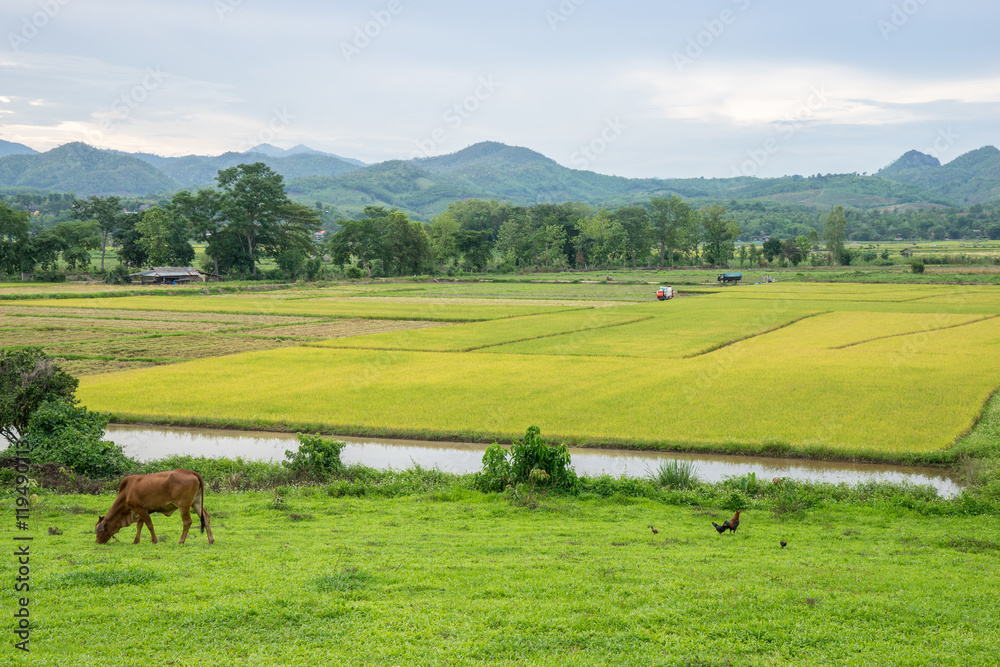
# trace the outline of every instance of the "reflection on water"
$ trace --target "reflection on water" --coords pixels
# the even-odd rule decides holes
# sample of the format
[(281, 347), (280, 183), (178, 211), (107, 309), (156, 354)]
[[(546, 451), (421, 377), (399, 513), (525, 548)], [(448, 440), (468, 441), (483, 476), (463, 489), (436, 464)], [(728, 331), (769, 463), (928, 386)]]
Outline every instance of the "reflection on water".
[[(961, 492), (961, 487), (940, 470), (913, 467), (736, 456), (571, 448), (572, 465), (578, 474), (592, 476), (606, 473), (613, 476), (644, 477), (658, 467), (661, 461), (677, 459), (694, 461), (699, 480), (713, 482), (754, 472), (759, 478), (785, 477), (802, 480), (853, 483), (875, 480), (933, 485), (943, 497), (949, 497)], [(285, 450), (296, 450), (298, 443), (294, 434), (144, 426), (110, 425), (107, 429), (107, 438), (123, 446), (127, 455), (142, 460), (152, 460), (175, 454), (273, 461), (283, 460)], [(376, 468), (407, 469), (415, 464), (454, 473), (474, 472), (481, 468), (484, 444), (361, 438), (350, 436), (336, 436), (348, 443), (341, 456), (344, 463), (359, 463)]]

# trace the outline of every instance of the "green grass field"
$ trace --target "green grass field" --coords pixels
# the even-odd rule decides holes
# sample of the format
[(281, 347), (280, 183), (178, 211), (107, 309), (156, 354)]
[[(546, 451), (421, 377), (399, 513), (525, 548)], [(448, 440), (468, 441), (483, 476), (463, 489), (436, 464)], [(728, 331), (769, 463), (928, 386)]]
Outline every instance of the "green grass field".
[[(45, 335), (43, 327), (17, 327), (18, 320), (63, 322), (47, 348), (90, 372), (102, 357), (123, 370), (84, 377), (79, 394), (88, 407), (114, 413), (117, 419), (441, 438), (512, 439), (533, 422), (553, 437), (573, 442), (909, 461), (947, 461), (949, 446), (975, 423), (986, 400), (1000, 387), (1000, 304), (993, 287), (972, 286), (775, 283), (724, 288), (660, 303), (626, 285), (508, 284), (489, 297), (484, 284), (389, 283), (229, 294), (9, 301), (0, 305), (0, 341), (17, 345)], [(144, 338), (93, 326), (101, 317), (143, 322)], [(327, 328), (351, 320), (359, 322), (399, 321), (401, 330)], [(168, 322), (172, 336), (148, 337), (160, 320)], [(93, 327), (92, 333), (71, 329), (74, 318)], [(182, 336), (185, 319), (202, 328)], [(419, 321), (448, 325), (413, 329)]]
[[(31, 655), (16, 656), (8, 633), (9, 664), (70, 665), (317, 665), (455, 664), (580, 665), (995, 665), (1000, 622), (994, 579), (1000, 536), (996, 524), (977, 517), (924, 515), (883, 502), (828, 504), (801, 513), (779, 514), (763, 507), (745, 510), (738, 532), (719, 536), (709, 523), (730, 517), (731, 511), (616, 497), (544, 498), (536, 511), (512, 505), (503, 495), (486, 496), (458, 487), (392, 499), (332, 497), (314, 487), (283, 492), (281, 509), (275, 509), (273, 492), (206, 493), (216, 544), (193, 530), (185, 547), (178, 546), (180, 517), (153, 516), (161, 543), (132, 545), (131, 527), (106, 546), (93, 544), (94, 515), (107, 511), (113, 496), (44, 496), (32, 511), (35, 539), (31, 544)], [(0, 577), (13, 581), (14, 558), (0, 558)], [(10, 543), (13, 527), (9, 520), (0, 526), (0, 536)], [(5, 614), (17, 609), (7, 594)]]

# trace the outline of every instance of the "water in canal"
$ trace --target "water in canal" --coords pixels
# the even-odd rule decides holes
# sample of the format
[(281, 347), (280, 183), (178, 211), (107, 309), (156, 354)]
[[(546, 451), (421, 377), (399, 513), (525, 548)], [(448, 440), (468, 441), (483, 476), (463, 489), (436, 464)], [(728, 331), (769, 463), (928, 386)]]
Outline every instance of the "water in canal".
[[(694, 460), (698, 478), (709, 483), (754, 472), (762, 480), (777, 477), (837, 483), (844, 482), (852, 484), (870, 480), (914, 483), (934, 486), (944, 498), (960, 493), (961, 487), (943, 471), (930, 468), (721, 455), (689, 454), (606, 449), (570, 448), (572, 466), (579, 475), (594, 476), (606, 473), (613, 476), (644, 477), (657, 468), (662, 460)], [(296, 450), (298, 443), (294, 434), (145, 426), (108, 425), (106, 438), (122, 445), (127, 456), (143, 460), (152, 460), (175, 454), (273, 461), (283, 460), (285, 450)], [(350, 436), (335, 436), (348, 443), (340, 458), (345, 464), (360, 463), (373, 468), (407, 469), (415, 464), (454, 473), (474, 472), (481, 469), (484, 444), (362, 438)]]

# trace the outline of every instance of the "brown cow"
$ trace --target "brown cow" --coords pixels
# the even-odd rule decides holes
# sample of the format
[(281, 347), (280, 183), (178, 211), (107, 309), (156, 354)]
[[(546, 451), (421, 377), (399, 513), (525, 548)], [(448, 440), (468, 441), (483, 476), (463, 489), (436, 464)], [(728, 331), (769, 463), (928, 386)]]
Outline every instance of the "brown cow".
[(190, 511), (192, 507), (201, 520), (201, 531), (207, 531), (209, 544), (214, 543), (210, 523), (210, 517), (203, 504), (203, 479), (198, 473), (183, 469), (177, 469), (172, 471), (128, 476), (120, 482), (117, 496), (106, 516), (100, 516), (95, 527), (97, 544), (105, 544), (122, 528), (138, 521), (134, 543), (139, 543), (143, 524), (147, 525), (154, 545), (157, 541), (150, 514), (158, 512), (170, 517), (179, 508), (182, 513), (183, 531), (179, 542), (183, 545), (192, 522)]

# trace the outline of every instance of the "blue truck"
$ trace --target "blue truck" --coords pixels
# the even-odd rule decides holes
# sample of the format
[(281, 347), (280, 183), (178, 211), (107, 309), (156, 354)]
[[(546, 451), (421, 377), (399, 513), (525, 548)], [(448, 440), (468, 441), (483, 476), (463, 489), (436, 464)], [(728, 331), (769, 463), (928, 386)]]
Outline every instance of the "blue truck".
[(718, 275), (717, 281), (723, 283), (738, 283), (742, 278), (742, 273), (723, 273)]

